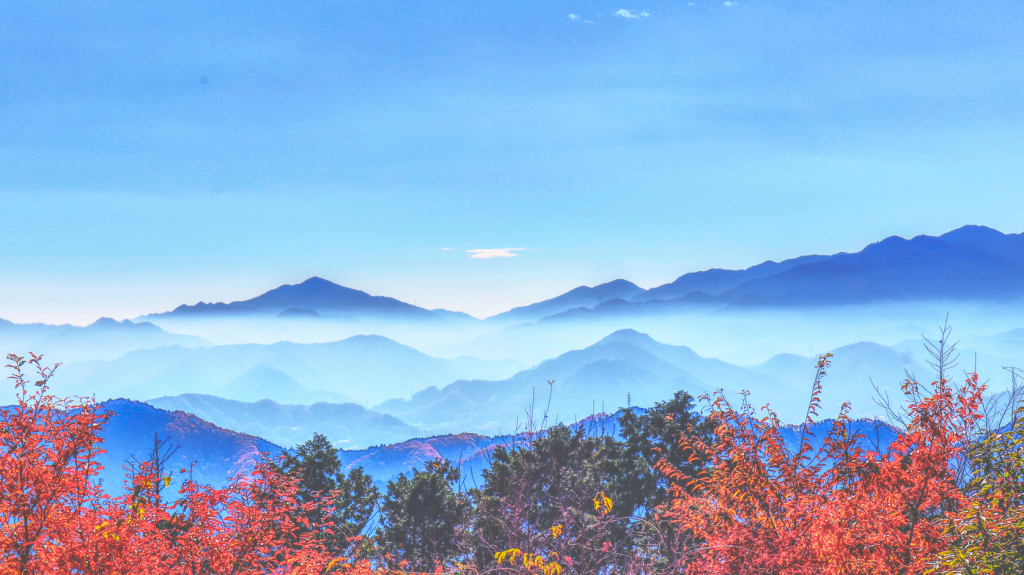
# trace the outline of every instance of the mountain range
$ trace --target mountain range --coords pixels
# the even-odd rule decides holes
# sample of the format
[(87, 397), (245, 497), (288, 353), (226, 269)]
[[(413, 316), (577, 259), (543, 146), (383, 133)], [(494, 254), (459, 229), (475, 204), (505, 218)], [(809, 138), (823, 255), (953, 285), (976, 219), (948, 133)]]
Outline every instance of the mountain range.
[[(465, 431), (488, 434), (515, 432), (516, 426), (523, 427), (530, 416), (539, 421), (546, 408), (552, 419), (572, 422), (588, 414), (634, 405), (647, 406), (672, 395), (676, 390), (685, 390), (695, 397), (719, 389), (732, 393), (747, 390), (755, 407), (767, 404), (785, 421), (800, 421), (807, 406), (817, 358), (783, 353), (755, 366), (741, 367), (720, 360), (702, 357), (686, 346), (666, 345), (632, 329), (616, 331), (591, 346), (566, 353), (501, 381), (460, 380), (443, 387), (429, 387), (407, 399), (392, 399), (372, 409), (389, 414), (421, 429), (435, 433)], [(843, 402), (850, 401), (853, 417), (871, 417), (882, 413), (875, 401), (878, 389), (898, 401), (902, 382), (908, 372), (927, 384), (932, 374), (924, 358), (917, 359), (887, 346), (871, 342), (862, 342), (832, 349), (832, 364), (823, 382), (822, 415), (837, 414)]]
[[(516, 432), (517, 424), (524, 427), (530, 417), (540, 420), (546, 408), (551, 418), (562, 421), (574, 421), (590, 414), (629, 405), (648, 405), (671, 396), (676, 390), (685, 390), (696, 396), (719, 387), (734, 389), (755, 389), (780, 402), (788, 402), (790, 393), (779, 394), (787, 387), (772, 376), (747, 370), (718, 360), (702, 358), (687, 347), (662, 344), (643, 334), (628, 329), (615, 332), (587, 348), (566, 353), (506, 379), (497, 381), (461, 380), (442, 387), (429, 387), (407, 399), (393, 399), (374, 407), (375, 411), (391, 414), (406, 422), (432, 432), (468, 431), (488, 434)], [(546, 405), (550, 394), (550, 409)]]
[(522, 365), (512, 360), (485, 361), (472, 358), (442, 359), (428, 356), (412, 348), (380, 336), (355, 336), (339, 341), (315, 344), (277, 343), (269, 345), (249, 344), (188, 348), (178, 345), (133, 351), (113, 361), (101, 362), (84, 362), (62, 367), (54, 381), (61, 394), (95, 395), (101, 398), (126, 397), (140, 400), (191, 393), (215, 394), (226, 398), (247, 401), (271, 399), (280, 403), (314, 402), (318, 401), (374, 403), (411, 394), (431, 385), (443, 385), (464, 377), (501, 378), (522, 370)]
[(330, 438), (336, 447), (348, 449), (359, 449), (381, 444), (393, 444), (423, 435), (420, 430), (404, 423), (393, 416), (374, 412), (354, 403), (334, 403), (318, 402), (311, 405), (281, 404), (268, 399), (249, 402), (238, 401), (204, 394), (185, 394), (151, 399), (147, 403), (161, 409), (188, 412), (223, 428), (264, 438), (278, 445), (290, 448), (310, 439), (317, 432)]
[[(711, 269), (682, 275), (670, 283), (646, 290), (621, 278), (593, 287), (581, 286), (550, 299), (513, 309), (488, 318), (489, 322), (504, 325), (556, 317), (574, 310), (593, 310), (599, 314), (662, 313), (691, 306), (744, 307), (780, 307), (860, 304), (885, 301), (1002, 300), (1024, 296), (1024, 234), (1004, 234), (988, 227), (969, 225), (936, 237), (923, 235), (909, 239), (893, 236), (865, 247), (860, 252), (802, 256), (778, 262), (768, 261), (740, 270)], [(171, 311), (146, 316), (142, 319), (237, 317), (257, 316), (315, 320), (319, 319), (457, 323), (480, 321), (463, 313), (422, 308), (389, 297), (375, 296), (315, 276), (295, 285), (283, 285), (251, 299), (226, 303), (183, 304)], [(559, 319), (572, 319), (582, 317), (577, 313)]]
[[(697, 306), (725, 308), (814, 306), (917, 301), (1003, 301), (1024, 297), (1024, 234), (1005, 234), (983, 226), (965, 226), (937, 237), (922, 235), (909, 240), (896, 236), (874, 243), (855, 253), (840, 253), (829, 256), (809, 255), (778, 262), (769, 261), (743, 270), (714, 269), (686, 274), (667, 284), (637, 293), (628, 298), (610, 299), (595, 305), (564, 309), (546, 317), (551, 320), (589, 319), (604, 315), (641, 314), (661, 314)], [(554, 311), (549, 304), (559, 297), (533, 305)]]
[(45, 353), (46, 358), (52, 362), (68, 363), (86, 360), (112, 360), (132, 350), (172, 345), (187, 347), (201, 347), (213, 345), (208, 341), (196, 336), (170, 333), (149, 322), (116, 321), (110, 318), (102, 318), (87, 326), (37, 324), (18, 324), (0, 319), (0, 344), (7, 353), (14, 352), (24, 356), (30, 351)]
[[(415, 353), (406, 375), (421, 384), (410, 397), (392, 396), (370, 409), (347, 401), (317, 399), (317, 393), (339, 396), (359, 392), (360, 385), (309, 394), (281, 369), (300, 374), (315, 369), (326, 370), (324, 359), (317, 359), (308, 345), (286, 344), (212, 347), (183, 353), (180, 347), (134, 352), (76, 384), (80, 387), (118, 381), (124, 386), (106, 391), (170, 388), (181, 390), (216, 386), (210, 382), (229, 379), (248, 364), (255, 364), (224, 386), (218, 394), (181, 391), (149, 399), (152, 406), (191, 413), (226, 429), (256, 435), (286, 447), (305, 441), (315, 432), (324, 433), (336, 445), (352, 448), (399, 441), (427, 434), (468, 432), (489, 435), (514, 433), (548, 416), (548, 421), (575, 421), (586, 415), (628, 406), (649, 406), (683, 389), (695, 397), (721, 388), (730, 394), (747, 389), (755, 406), (769, 404), (786, 421), (799, 421), (807, 405), (816, 358), (782, 353), (760, 364), (743, 367), (701, 356), (686, 346), (664, 344), (634, 330), (624, 328), (582, 349), (571, 351), (502, 379), (460, 379), (450, 371), (435, 369), (449, 363)], [(900, 383), (908, 372), (927, 382), (931, 374), (924, 358), (912, 356), (922, 343), (908, 342), (905, 353), (870, 341), (832, 349), (833, 363), (824, 382), (821, 414), (837, 414), (842, 401), (851, 401), (855, 418), (878, 415), (875, 385), (898, 400)], [(378, 354), (377, 371), (365, 373), (358, 381), (386, 382), (394, 373), (383, 368), (396, 361)], [(358, 344), (376, 343), (386, 350), (403, 348), (383, 338), (353, 338)], [(223, 397), (241, 381), (250, 382), (234, 392), (247, 391), (246, 401)], [(329, 355), (352, 372), (351, 355), (336, 351)], [(250, 378), (256, 372), (273, 376), (258, 382)], [(431, 378), (447, 377), (442, 385), (424, 383)], [(269, 358), (277, 358), (279, 369), (268, 367)], [(417, 377), (415, 369), (428, 370)]]

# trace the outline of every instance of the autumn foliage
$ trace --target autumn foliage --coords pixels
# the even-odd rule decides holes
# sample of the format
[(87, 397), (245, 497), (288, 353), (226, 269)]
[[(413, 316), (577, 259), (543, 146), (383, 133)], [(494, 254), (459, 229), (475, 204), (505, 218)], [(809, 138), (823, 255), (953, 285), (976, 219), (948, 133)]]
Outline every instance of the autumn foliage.
[[(909, 405), (910, 425), (883, 454), (865, 447), (865, 437), (850, 432), (846, 405), (817, 449), (812, 447), (809, 429), (818, 408), (822, 377), (830, 364), (829, 355), (820, 359), (811, 400), (799, 447), (791, 453), (780, 435), (780, 422), (770, 410), (760, 418), (747, 403), (735, 410), (720, 392), (710, 399), (711, 416), (719, 423), (712, 444), (682, 439), (692, 454), (710, 456), (711, 466), (691, 478), (679, 474), (669, 465), (660, 466), (678, 482), (668, 515), (704, 542), (688, 563), (689, 573), (728, 574), (906, 574), (926, 572), (934, 555), (949, 546), (942, 526), (945, 515), (962, 507), (965, 501), (949, 462), (964, 455), (959, 447), (977, 419), (983, 388), (974, 374), (956, 391), (945, 381), (936, 382), (921, 401)], [(914, 396), (918, 383), (907, 379), (903, 389)]]
[[(145, 466), (133, 476), (130, 493), (116, 499), (103, 493), (95, 481), (99, 469), (94, 457), (100, 453), (98, 431), (107, 417), (90, 400), (54, 398), (47, 390), (54, 369), (43, 367), (38, 356), (26, 359), (9, 355), (11, 377), (19, 393), (17, 404), (0, 414), (0, 574), (212, 574), (319, 573), (366, 569), (329, 555), (305, 522), (303, 510), (314, 503), (299, 503), (297, 479), (275, 471), (268, 462), (260, 463), (252, 474), (242, 477), (225, 489), (214, 489), (185, 480), (176, 501), (166, 505), (156, 495), (156, 484), (167, 479), (154, 476)], [(23, 371), (26, 366), (34, 367), (38, 378), (32, 383)]]

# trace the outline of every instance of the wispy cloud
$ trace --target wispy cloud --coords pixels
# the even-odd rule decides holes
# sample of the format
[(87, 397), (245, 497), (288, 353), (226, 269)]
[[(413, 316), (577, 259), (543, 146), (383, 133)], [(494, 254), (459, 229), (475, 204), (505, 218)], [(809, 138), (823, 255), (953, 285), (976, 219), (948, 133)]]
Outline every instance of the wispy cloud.
[(567, 18), (571, 20), (575, 20), (579, 19), (579, 16), (575, 14), (568, 14)]
[(725, 1), (723, 4), (724, 6), (729, 7), (733, 6), (737, 3), (730, 1)]
[(621, 9), (614, 13), (614, 15), (624, 18), (631, 19), (645, 18), (650, 16), (650, 13), (644, 11), (637, 13), (635, 13), (625, 9)]
[(472, 259), (483, 259), (502, 258), (514, 257), (518, 256), (515, 252), (527, 250), (525, 248), (491, 248), (487, 249), (481, 249), (465, 250), (471, 254)]

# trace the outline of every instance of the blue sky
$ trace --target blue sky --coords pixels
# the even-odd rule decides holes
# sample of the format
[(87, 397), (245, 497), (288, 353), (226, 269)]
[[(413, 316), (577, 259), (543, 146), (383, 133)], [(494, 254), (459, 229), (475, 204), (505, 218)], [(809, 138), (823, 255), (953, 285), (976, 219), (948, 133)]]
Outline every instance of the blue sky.
[[(89, 322), (101, 315), (129, 317), (200, 300), (237, 300), (314, 275), (409, 302), (485, 315), (621, 276), (649, 288), (699, 268), (743, 266), (810, 253), (850, 251), (888, 235), (937, 234), (970, 222), (1016, 233), (1024, 229), (1024, 4), (988, 1), (712, 2), (384, 2), (10, 2), (0, 5), (0, 208), (4, 216), (0, 317), (13, 320)], [(473, 258), (494, 249), (523, 248), (511, 257)]]

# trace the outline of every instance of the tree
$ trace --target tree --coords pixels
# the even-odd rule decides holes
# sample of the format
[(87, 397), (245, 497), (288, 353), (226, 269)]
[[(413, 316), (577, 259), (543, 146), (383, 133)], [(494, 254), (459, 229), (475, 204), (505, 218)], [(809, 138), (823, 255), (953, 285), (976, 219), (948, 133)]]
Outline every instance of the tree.
[(469, 500), (457, 488), (460, 477), (460, 470), (447, 461), (439, 458), (425, 464), (424, 470), (414, 469), (410, 478), (404, 474), (387, 483), (387, 494), (380, 504), (380, 526), (375, 537), (384, 553), (384, 561), (393, 567), (407, 567), (412, 571), (431, 572), (457, 557), (462, 547), (462, 532), (469, 515)]
[[(101, 499), (101, 493), (94, 479), (100, 467), (95, 458), (101, 452), (95, 432), (111, 415), (98, 412), (96, 403), (82, 399), (60, 399), (48, 394), (48, 383), (59, 364), (47, 369), (41, 364), (42, 357), (32, 354), (30, 360), (12, 354), (7, 356), (11, 379), (17, 391), (17, 404), (0, 411), (0, 553), (0, 573), (17, 573), (21, 575), (49, 573), (58, 555), (75, 552), (82, 545), (79, 519)], [(30, 378), (23, 370), (27, 364), (36, 370), (37, 379), (30, 383)]]
[(690, 461), (679, 444), (679, 438), (685, 435), (696, 437), (704, 441), (710, 440), (713, 435), (713, 419), (701, 417), (695, 410), (693, 397), (684, 391), (677, 391), (671, 400), (656, 403), (654, 407), (646, 410), (624, 410), (618, 417), (623, 444), (623, 459), (637, 460), (639, 472), (625, 490), (638, 507), (650, 514), (668, 501), (669, 480), (665, 475), (656, 471), (655, 467), (663, 460), (681, 472), (694, 476), (707, 462), (703, 460)]
[[(219, 574), (247, 575), (324, 573), (330, 568), (345, 565), (356, 571), (367, 571), (366, 564), (351, 565), (332, 555), (314, 535), (319, 530), (332, 528), (330, 522), (314, 525), (304, 518), (314, 507), (330, 508), (322, 501), (299, 502), (298, 479), (277, 472), (267, 461), (259, 463), (252, 474), (238, 477), (225, 489), (213, 489), (184, 480), (175, 503), (166, 504), (158, 494), (164, 481), (152, 461), (143, 461), (129, 477), (129, 493), (115, 499), (102, 492), (97, 482), (100, 426), (113, 414), (100, 412), (90, 400), (56, 398), (48, 393), (48, 382), (56, 368), (44, 368), (38, 355), (28, 360), (11, 354), (8, 366), (18, 394), (18, 403), (0, 412), (0, 575)], [(39, 375), (32, 388), (23, 367), (33, 365)]]
[(330, 512), (321, 507), (314, 507), (306, 517), (312, 524), (332, 523), (333, 529), (320, 533), (329, 551), (342, 554), (349, 546), (351, 541), (362, 532), (370, 519), (380, 493), (369, 476), (364, 474), (362, 468), (355, 468), (346, 475), (337, 456), (337, 451), (323, 434), (314, 434), (313, 438), (297, 447), (294, 454), (285, 453), (279, 467), (281, 471), (298, 479), (300, 502), (329, 502)]
[(153, 445), (146, 459), (142, 461), (133, 456), (128, 468), (130, 477), (129, 482), (134, 484), (133, 478), (137, 475), (145, 475), (152, 474), (157, 480), (153, 492), (153, 501), (160, 504), (163, 500), (163, 492), (170, 487), (173, 478), (171, 471), (168, 467), (169, 463), (180, 447), (170, 443), (170, 438), (160, 439), (158, 434), (154, 433)]
[(996, 417), (994, 427), (986, 427), (983, 437), (971, 450), (969, 456), (972, 471), (966, 490), (969, 502), (947, 519), (946, 534), (952, 541), (951, 546), (936, 556), (935, 573), (962, 574), (987, 574), (1006, 575), (1024, 573), (1024, 397), (1021, 393), (1020, 372), (1014, 368), (1010, 368), (1013, 386), (1005, 393), (1006, 399), (996, 398), (996, 402), (1005, 401), (1008, 405), (1001, 408), (1008, 417)]
[(677, 472), (689, 478), (695, 477), (708, 463), (707, 458), (687, 453), (680, 447), (680, 438), (685, 436), (706, 443), (713, 438), (714, 420), (700, 415), (695, 409), (693, 397), (684, 391), (677, 391), (670, 400), (656, 403), (654, 407), (646, 410), (624, 410), (618, 418), (623, 443), (620, 467), (628, 471), (624, 477), (626, 484), (615, 490), (623, 504), (632, 505), (642, 512), (643, 520), (634, 522), (632, 532), (634, 555), (645, 546), (658, 549), (651, 569), (669, 570), (678, 565), (686, 554), (692, 551), (693, 541), (689, 534), (680, 530), (662, 515), (670, 501), (669, 490), (672, 483), (667, 476), (656, 469), (660, 466), (669, 465)]
[(781, 438), (779, 421), (770, 410), (760, 419), (745, 400), (739, 410), (732, 407), (721, 392), (707, 398), (716, 427), (714, 440), (710, 444), (684, 437), (680, 444), (686, 453), (699, 457), (710, 456), (711, 469), (692, 478), (666, 464), (658, 466), (681, 485), (673, 488), (669, 517), (704, 541), (688, 567), (688, 573), (745, 574), (906, 574), (923, 572), (934, 554), (946, 548), (948, 541), (939, 524), (947, 511), (963, 503), (950, 462), (957, 458), (962, 440), (977, 419), (983, 388), (974, 374), (956, 390), (942, 379), (932, 384), (930, 392), (923, 392), (915, 381), (905, 380), (904, 393), (915, 400), (909, 405), (907, 426), (884, 455), (865, 451), (858, 436), (849, 433), (845, 404), (819, 449), (811, 448), (810, 435), (819, 402), (821, 381), (830, 362), (828, 354), (820, 358), (799, 446), (791, 452)]
[(611, 437), (592, 434), (581, 426), (574, 428), (557, 425), (520, 443), (495, 448), (489, 468), (484, 471), (484, 487), (472, 493), (477, 507), (474, 528), (477, 566), (483, 567), (495, 564), (497, 556), (507, 550), (518, 550), (530, 557), (540, 557), (559, 562), (566, 568), (581, 573), (597, 573), (628, 562), (630, 553), (627, 543), (627, 530), (634, 508), (628, 503), (629, 498), (623, 489), (628, 483), (622, 468), (621, 445)]

